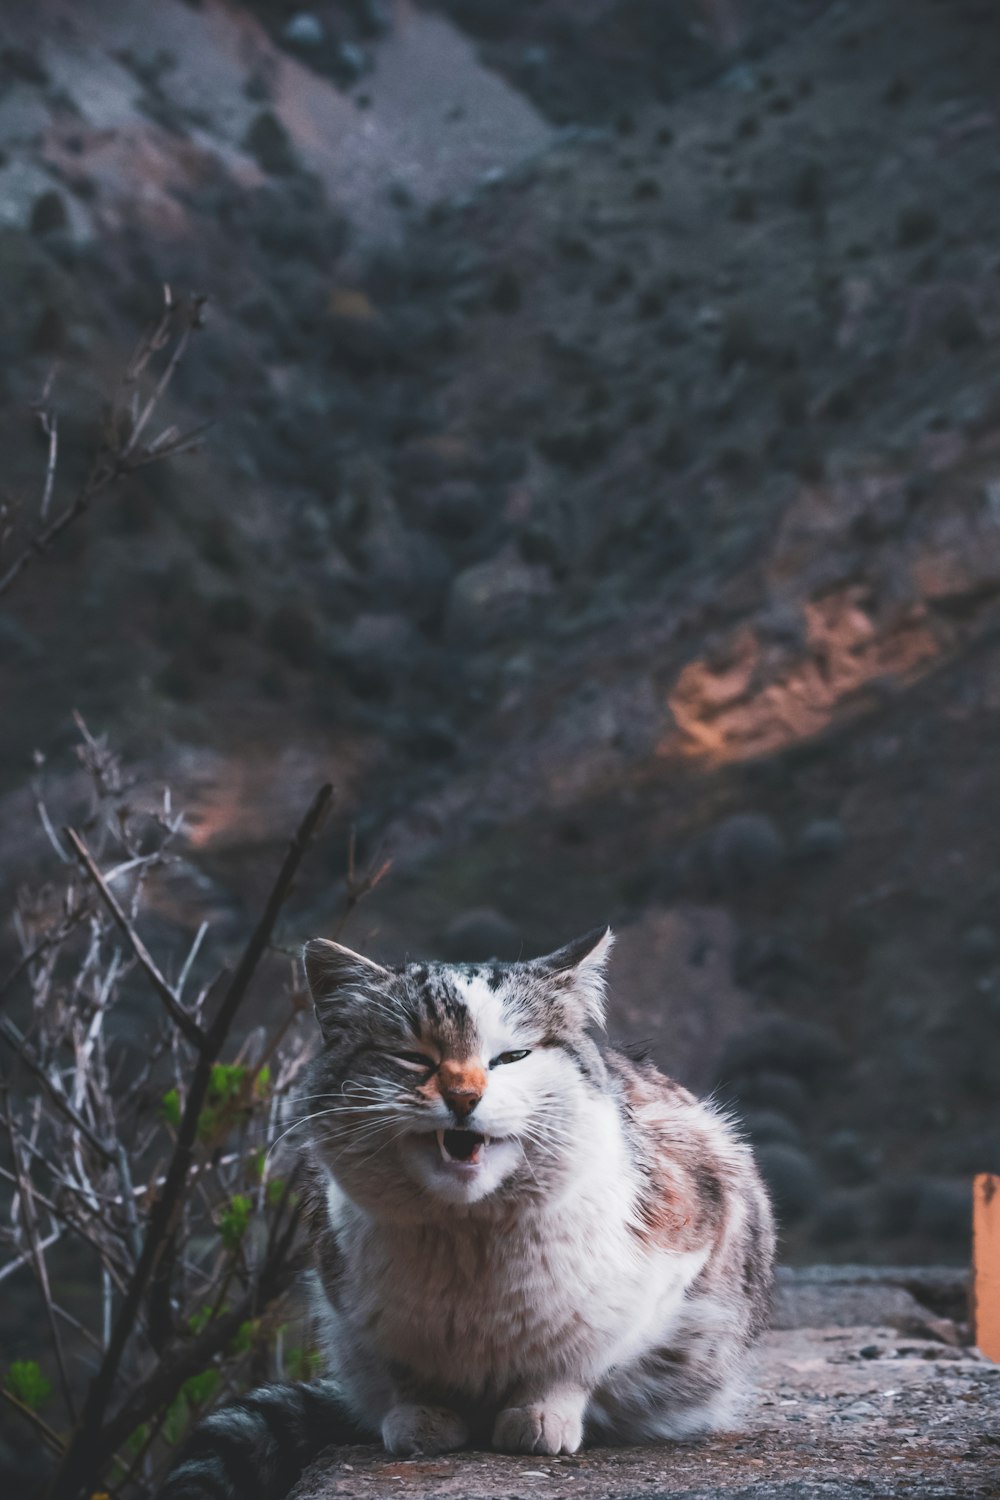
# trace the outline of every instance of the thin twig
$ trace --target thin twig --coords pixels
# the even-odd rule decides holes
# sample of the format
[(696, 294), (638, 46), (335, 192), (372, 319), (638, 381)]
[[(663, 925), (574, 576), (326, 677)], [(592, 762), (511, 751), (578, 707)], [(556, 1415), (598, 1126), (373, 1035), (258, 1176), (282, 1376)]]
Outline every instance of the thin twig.
[[(0, 1267), (0, 1283), (23, 1266), (32, 1262), (31, 1250), (23, 1252), (13, 1260)], [(39, 1249), (43, 1252), (52, 1246), (62, 1237), (63, 1229), (59, 1228), (50, 1233), (39, 1245)]]
[(65, 833), (86, 873), (94, 884), (100, 897), (112, 918), (128, 941), (140, 966), (146, 974), (162, 1004), (185, 1038), (204, 1054), (208, 1040), (202, 1029), (184, 1007), (156, 964), (95, 863), (83, 838), (72, 827), (66, 827)]
[(58, 1436), (38, 1414), (17, 1398), (14, 1394), (4, 1387), (0, 1385), (0, 1397), (4, 1400), (25, 1420), (37, 1431), (42, 1438), (55, 1453), (61, 1455), (65, 1452), (64, 1444)]
[(82, 906), (72, 910), (65, 916), (55, 930), (47, 933), (35, 944), (24, 952), (14, 967), (0, 983), (0, 999), (4, 996), (25, 970), (38, 958), (53, 947), (60, 944), (87, 913), (87, 908)]
[(112, 1153), (72, 1106), (61, 1089), (57, 1088), (44, 1069), (34, 1056), (26, 1040), (12, 1021), (6, 1017), (0, 1017), (0, 1035), (18, 1056), (21, 1062), (42, 1084), (55, 1106), (80, 1132), (95, 1151), (110, 1165), (114, 1164), (115, 1159)]
[(209, 921), (203, 921), (200, 925), (184, 963), (177, 981), (176, 991), (178, 998), (182, 995), (186, 981), (205, 936), (209, 929)]
[[(197, 297), (192, 300), (190, 315), (172, 355), (137, 420), (130, 437), (121, 453), (121, 461), (126, 464), (137, 447), (140, 437), (166, 391), (183, 357), (193, 332), (202, 326), (205, 297)], [(169, 330), (169, 319), (175, 308), (168, 287), (167, 292), (167, 308), (162, 325), (164, 342)]]
[(64, 1400), (71, 1421), (76, 1421), (76, 1408), (68, 1375), (61, 1337), (53, 1308), (53, 1302), (46, 1260), (38, 1234), (33, 1200), (33, 1186), (25, 1170), (21, 1154), (20, 1132), (14, 1121), (10, 1108), (9, 1095), (4, 1094), (4, 1112), (19, 1195), (22, 1206), (25, 1232), (36, 1276), (45, 1306)]
[(348, 844), (348, 864), (345, 883), (346, 891), (344, 906), (340, 916), (334, 927), (334, 938), (340, 936), (358, 905), (375, 889), (388, 874), (392, 866), (391, 857), (379, 861), (382, 845), (377, 848), (367, 871), (359, 877), (356, 870), (356, 830), (351, 827)]
[(48, 525), (31, 537), (28, 544), (0, 577), (0, 597), (4, 594), (33, 559), (45, 552), (64, 530), (86, 512), (92, 502), (118, 476), (106, 450), (102, 448), (81, 488), (75, 497)]
[[(96, 1254), (113, 1274), (119, 1288), (123, 1293), (125, 1284), (120, 1269), (113, 1261), (106, 1245), (101, 1244), (81, 1223), (35, 1187), (33, 1191), (36, 1200), (51, 1216), (84, 1241)], [(0, 1166), (0, 1179), (8, 1182), (16, 1188), (17, 1182), (16, 1176)]]
[(48, 452), (45, 479), (39, 511), (40, 518), (43, 523), (47, 520), (52, 498), (58, 459), (58, 418), (56, 412), (47, 404), (51, 383), (51, 376), (43, 392), (41, 401), (36, 410), (43, 433), (48, 438)]
[[(0, 577), (0, 597), (9, 590), (30, 562), (45, 553), (65, 530), (87, 512), (95, 500), (135, 469), (188, 451), (198, 443), (207, 423), (180, 435), (172, 427), (141, 449), (138, 442), (165, 393), (188, 346), (192, 334), (203, 326), (205, 298), (196, 296), (189, 301), (185, 322), (170, 358), (142, 409), (131, 421), (125, 398), (155, 356), (167, 346), (179, 308), (167, 286), (164, 311), (157, 323), (145, 334), (131, 357), (113, 401), (107, 427), (87, 474), (73, 498), (49, 521), (48, 516), (55, 483), (58, 457), (57, 419), (47, 404), (37, 410), (50, 443), (40, 511), (40, 525)], [(47, 403), (47, 387), (42, 399)]]
[(122, 1191), (122, 1200), (129, 1232), (129, 1238), (134, 1257), (138, 1258), (141, 1252), (141, 1233), (136, 1211), (136, 1194), (132, 1181), (128, 1160), (123, 1143), (119, 1140), (116, 1153), (118, 1170)]
[(332, 786), (322, 786), (291, 843), (260, 920), (248, 942), (206, 1036), (206, 1045), (199, 1053), (163, 1189), (152, 1205), (142, 1250), (115, 1322), (103, 1361), (88, 1390), (80, 1418), (49, 1491), (49, 1500), (71, 1500), (96, 1479), (101, 1465), (143, 1418), (127, 1417), (122, 1427), (122, 1413), (109, 1423), (106, 1415), (123, 1355), (156, 1265), (174, 1232), (176, 1217), (187, 1185), (198, 1128), (215, 1060), (220, 1054), (261, 959), (267, 949), (271, 934), (310, 842), (326, 815), (332, 796)]
[(222, 1313), (199, 1334), (179, 1347), (171, 1360), (163, 1362), (140, 1387), (131, 1392), (107, 1424), (103, 1437), (106, 1450), (113, 1451), (149, 1416), (171, 1400), (187, 1378), (205, 1368), (219, 1351), (227, 1346), (244, 1322), (252, 1318), (259, 1307), (272, 1303), (290, 1288), (306, 1264), (305, 1256), (292, 1256), (292, 1249), (298, 1229), (300, 1213), (298, 1209), (291, 1216), (284, 1232), (277, 1241), (258, 1279), (235, 1307)]

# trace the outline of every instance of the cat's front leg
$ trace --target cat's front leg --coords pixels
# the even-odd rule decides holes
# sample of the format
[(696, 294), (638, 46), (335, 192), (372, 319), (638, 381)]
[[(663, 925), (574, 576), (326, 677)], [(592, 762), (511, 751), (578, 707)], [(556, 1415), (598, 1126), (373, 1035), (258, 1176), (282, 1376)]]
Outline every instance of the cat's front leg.
[(568, 1385), (550, 1389), (542, 1395), (530, 1396), (526, 1393), (516, 1393), (510, 1405), (500, 1411), (495, 1422), (492, 1441), (495, 1448), (509, 1452), (551, 1455), (575, 1453), (581, 1445), (583, 1437), (584, 1414), (588, 1399), (588, 1391)]
[(390, 1408), (382, 1422), (381, 1431), (384, 1447), (389, 1453), (399, 1456), (431, 1455), (461, 1448), (468, 1443), (470, 1434), (462, 1417), (447, 1407), (415, 1403), (400, 1403)]

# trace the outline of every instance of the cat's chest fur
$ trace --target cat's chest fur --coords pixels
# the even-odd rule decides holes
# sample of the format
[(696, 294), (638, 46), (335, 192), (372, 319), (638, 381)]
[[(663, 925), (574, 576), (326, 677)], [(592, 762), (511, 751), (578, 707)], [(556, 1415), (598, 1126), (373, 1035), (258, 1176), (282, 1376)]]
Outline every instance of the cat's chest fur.
[(509, 1220), (386, 1227), (349, 1214), (338, 1227), (350, 1294), (347, 1321), (389, 1361), (473, 1397), (496, 1395), (517, 1385), (530, 1370), (534, 1378), (586, 1374), (593, 1379), (617, 1359), (633, 1356), (648, 1337), (651, 1323), (662, 1329), (705, 1257), (644, 1252), (630, 1229), (631, 1186), (624, 1176), (601, 1173), (554, 1204), (523, 1210)]

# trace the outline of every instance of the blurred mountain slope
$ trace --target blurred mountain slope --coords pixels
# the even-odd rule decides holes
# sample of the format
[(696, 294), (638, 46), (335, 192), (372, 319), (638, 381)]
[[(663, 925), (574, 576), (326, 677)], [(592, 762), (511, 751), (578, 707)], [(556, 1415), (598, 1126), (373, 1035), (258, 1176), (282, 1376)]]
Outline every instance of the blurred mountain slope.
[[(447, 20), (403, 6), (367, 36), (350, 6), (316, 8), (333, 53), (311, 55), (290, 7), (165, 3), (139, 25), (135, 6), (101, 4), (5, 8), (0, 106), (0, 333), (8, 484), (35, 494), (45, 462), (26, 408), (57, 360), (66, 484), (81, 461), (106, 387), (164, 282), (209, 292), (212, 321), (178, 379), (174, 416), (215, 421), (203, 454), (135, 483), (3, 601), (0, 691), (6, 704), (0, 837), (6, 870), (23, 869), (28, 754), (65, 745), (70, 706), (114, 730), (193, 807), (195, 856), (223, 889), (243, 894), (247, 849), (282, 839), (316, 779), (332, 768), (365, 844), (387, 831), (399, 871), (368, 908), (370, 937), (390, 951), (442, 951), (452, 919), (489, 908), (477, 931), (538, 947), (602, 919), (623, 923), (623, 1021), (702, 1086), (717, 1081), (755, 1120), (800, 1239), (830, 1254), (963, 1254), (963, 1173), (996, 1167), (1000, 950), (995, 836), (1000, 698), (1000, 404), (996, 69), (1000, 31), (991, 5), (868, 0), (852, 5), (747, 7), (744, 39), (690, 30), (666, 102), (644, 84), (585, 109), (587, 71), (568, 42), (534, 70), (567, 70), (558, 110), (513, 91)], [(540, 18), (510, 7), (504, 48), (533, 47)], [(621, 46), (632, 57), (647, 20), (636, 17)]]

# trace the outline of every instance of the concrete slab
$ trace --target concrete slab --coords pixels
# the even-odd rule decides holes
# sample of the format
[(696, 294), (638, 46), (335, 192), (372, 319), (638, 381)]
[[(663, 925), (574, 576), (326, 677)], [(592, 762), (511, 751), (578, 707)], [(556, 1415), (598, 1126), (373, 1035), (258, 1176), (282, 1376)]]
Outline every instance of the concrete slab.
[(359, 1500), (396, 1494), (408, 1500), (518, 1500), (569, 1497), (579, 1500), (797, 1500), (891, 1500), (905, 1496), (928, 1500), (982, 1500), (1000, 1495), (1000, 1369), (975, 1351), (904, 1338), (887, 1328), (777, 1330), (766, 1337), (761, 1350), (758, 1393), (744, 1431), (691, 1444), (662, 1444), (639, 1449), (593, 1450), (559, 1460), (474, 1453), (407, 1461), (390, 1458), (370, 1447), (333, 1450), (302, 1479), (291, 1500)]

